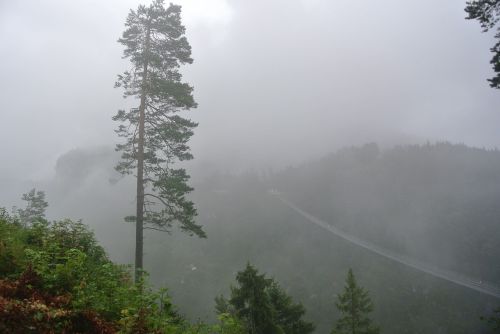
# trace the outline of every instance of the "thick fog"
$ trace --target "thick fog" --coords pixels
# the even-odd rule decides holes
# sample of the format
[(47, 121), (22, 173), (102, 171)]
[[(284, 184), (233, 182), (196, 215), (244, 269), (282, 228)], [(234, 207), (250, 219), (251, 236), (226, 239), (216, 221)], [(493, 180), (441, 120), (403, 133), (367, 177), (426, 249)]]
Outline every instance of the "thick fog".
[[(463, 1), (357, 1), (287, 0), (263, 1), (181, 0), (188, 37), (193, 49), (194, 64), (184, 69), (186, 81), (193, 85), (199, 107), (190, 116), (200, 124), (192, 141), (192, 147), (196, 160), (191, 164), (202, 169), (244, 170), (252, 168), (280, 167), (324, 154), (346, 145), (376, 142), (382, 145), (421, 142), (445, 139), (477, 146), (494, 147), (500, 143), (498, 104), (500, 97), (485, 81), (491, 75), (489, 47), (493, 44), (492, 34), (481, 34), (478, 24), (464, 20)], [(20, 1), (1, 1), (0, 8), (0, 40), (2, 47), (0, 93), (2, 104), (0, 116), (2, 152), (1, 180), (42, 179), (53, 175), (57, 158), (72, 149), (114, 145), (117, 141), (111, 117), (117, 110), (138, 102), (122, 100), (121, 91), (112, 88), (117, 74), (127, 69), (128, 63), (121, 59), (122, 47), (115, 41), (120, 37), (128, 10), (137, 6), (141, 1)]]

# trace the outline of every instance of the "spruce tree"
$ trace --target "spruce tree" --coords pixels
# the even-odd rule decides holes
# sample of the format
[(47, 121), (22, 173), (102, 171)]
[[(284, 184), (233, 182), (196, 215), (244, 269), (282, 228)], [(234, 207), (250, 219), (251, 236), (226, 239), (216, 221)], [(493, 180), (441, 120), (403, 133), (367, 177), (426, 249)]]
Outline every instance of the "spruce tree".
[(341, 312), (341, 316), (331, 333), (334, 334), (378, 334), (380, 331), (378, 327), (373, 325), (372, 321), (368, 316), (369, 313), (373, 311), (373, 304), (369, 296), (368, 291), (358, 285), (351, 269), (349, 269), (345, 288), (343, 293), (338, 295), (338, 300), (336, 303), (337, 309)]
[(236, 279), (238, 287), (231, 287), (231, 297), (229, 301), (230, 305), (234, 308), (236, 316), (244, 321), (250, 334), (268, 334), (279, 333), (273, 322), (274, 313), (272, 307), (271, 302), (266, 290), (271, 285), (271, 280), (265, 277), (265, 274), (259, 274), (256, 268), (248, 263), (246, 269), (237, 273)]
[(312, 333), (315, 328), (314, 324), (301, 318), (305, 315), (305, 307), (300, 303), (295, 303), (291, 297), (280, 287), (278, 283), (273, 280), (268, 289), (268, 293), (274, 312), (274, 322), (287, 334), (305, 334)]
[(222, 295), (216, 298), (216, 312), (220, 314), (223, 313), (228, 313), (243, 321), (249, 334), (307, 334), (313, 332), (315, 327), (313, 324), (302, 319), (305, 313), (304, 307), (299, 303), (295, 303), (290, 296), (288, 296), (275, 280), (266, 278), (265, 274), (259, 274), (257, 269), (248, 263), (246, 269), (238, 273), (236, 278), (238, 285), (237, 287), (231, 287), (231, 297), (227, 302)]
[(496, 26), (496, 33), (494, 36), (497, 40), (494, 46), (489, 50), (493, 53), (493, 57), (490, 62), (496, 75), (492, 78), (488, 79), (491, 87), (500, 89), (500, 24), (498, 24), (500, 21), (500, 0), (474, 0), (470, 1), (467, 1), (465, 11), (469, 15), (465, 18), (470, 19), (478, 20), (485, 33)]
[(137, 183), (136, 202), (136, 214), (126, 218), (136, 223), (136, 243), (135, 258), (136, 280), (143, 267), (143, 229), (149, 229), (169, 232), (175, 223), (184, 231), (190, 234), (205, 237), (202, 227), (195, 223), (196, 210), (193, 203), (186, 197), (193, 189), (187, 183), (189, 176), (183, 168), (174, 168), (175, 162), (192, 159), (188, 142), (197, 124), (179, 114), (197, 106), (192, 94), (193, 88), (188, 84), (183, 82), (179, 69), (182, 64), (192, 64), (191, 48), (185, 36), (185, 28), (181, 22), (181, 6), (170, 4), (167, 8), (162, 0), (154, 0), (150, 6), (140, 5), (137, 10), (131, 10), (125, 24), (126, 28), (118, 42), (125, 46), (124, 57), (131, 61), (131, 69), (118, 76), (116, 87), (124, 88), (124, 97), (134, 97), (139, 100), (139, 106), (126, 110), (119, 110), (113, 120), (121, 122), (116, 132), (124, 139), (124, 143), (117, 145), (117, 150), (122, 152), (122, 160), (115, 169), (124, 174), (136, 173)]

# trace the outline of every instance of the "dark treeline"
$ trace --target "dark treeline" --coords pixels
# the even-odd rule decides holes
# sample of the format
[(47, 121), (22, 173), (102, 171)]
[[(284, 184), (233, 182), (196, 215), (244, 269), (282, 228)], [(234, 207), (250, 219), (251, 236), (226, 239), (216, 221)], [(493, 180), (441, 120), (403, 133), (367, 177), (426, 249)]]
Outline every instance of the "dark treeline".
[(283, 171), (272, 177), (273, 185), (304, 209), (360, 237), (427, 262), (483, 280), (494, 282), (500, 281), (500, 267), (491, 265), (500, 255), (500, 248), (497, 241), (500, 193), (500, 152), (496, 150), (485, 150), (447, 143), (440, 143), (432, 145), (404, 146), (381, 152), (377, 146), (373, 144), (345, 149), (317, 161)]
[(498, 282), (498, 268), (492, 265), (500, 252), (495, 239), (499, 230), (494, 218), (499, 216), (494, 200), (499, 198), (495, 184), (500, 177), (500, 152), (446, 143), (429, 145), (404, 146), (382, 151), (374, 144), (343, 149), (322, 159), (280, 171), (250, 172), (236, 175), (228, 173), (216, 174), (196, 186), (195, 201), (199, 205), (200, 221), (206, 228), (208, 240), (193, 241), (177, 235), (167, 241), (152, 236), (149, 266), (154, 281), (172, 287), (173, 298), (184, 312), (195, 319), (213, 317), (211, 309), (199, 300), (210, 302), (214, 295), (225, 294), (241, 264), (249, 260), (264, 272), (278, 280), (283, 288), (307, 308), (306, 317), (314, 323), (318, 333), (328, 333), (338, 316), (334, 297), (342, 291), (345, 272), (352, 266), (361, 283), (369, 289), (375, 304), (374, 317), (384, 333), (452, 333), (489, 332), (480, 317), (491, 313), (498, 303), (495, 299), (389, 261), (324, 232), (288, 208), (268, 191), (274, 189), (303, 209), (367, 241), (444, 269), (450, 269), (481, 281)]

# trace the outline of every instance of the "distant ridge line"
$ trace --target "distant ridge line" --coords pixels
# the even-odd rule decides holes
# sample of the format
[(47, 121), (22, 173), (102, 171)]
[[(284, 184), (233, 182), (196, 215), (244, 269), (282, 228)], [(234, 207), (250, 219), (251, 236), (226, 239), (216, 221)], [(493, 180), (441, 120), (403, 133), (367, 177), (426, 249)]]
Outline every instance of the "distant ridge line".
[(483, 282), (452, 271), (444, 270), (435, 267), (428, 264), (393, 252), (375, 245), (351, 235), (301, 209), (294, 204), (284, 198), (276, 191), (271, 191), (271, 194), (274, 195), (290, 208), (298, 213), (309, 221), (336, 235), (341, 238), (370, 251), (384, 257), (417, 270), (453, 283), (500, 299), (500, 288), (490, 283)]

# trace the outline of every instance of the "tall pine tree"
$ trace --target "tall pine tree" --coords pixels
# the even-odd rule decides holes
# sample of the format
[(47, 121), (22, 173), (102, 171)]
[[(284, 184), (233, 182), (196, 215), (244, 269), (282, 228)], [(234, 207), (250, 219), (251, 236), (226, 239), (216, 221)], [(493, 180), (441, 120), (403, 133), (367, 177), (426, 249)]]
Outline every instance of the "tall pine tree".
[(331, 333), (334, 334), (378, 334), (380, 331), (378, 327), (373, 325), (372, 321), (368, 316), (369, 313), (373, 311), (373, 304), (366, 290), (358, 285), (351, 269), (349, 269), (344, 292), (338, 296), (338, 300), (336, 304), (337, 308), (341, 312), (341, 316)]
[(137, 173), (136, 215), (127, 217), (128, 221), (136, 221), (136, 243), (135, 258), (136, 280), (143, 267), (143, 229), (149, 229), (170, 232), (173, 224), (177, 223), (182, 231), (205, 238), (202, 228), (195, 223), (196, 210), (193, 203), (185, 196), (193, 190), (187, 183), (189, 177), (183, 168), (173, 169), (174, 162), (192, 159), (188, 143), (197, 124), (183, 117), (179, 113), (197, 106), (192, 94), (193, 88), (188, 84), (183, 82), (179, 69), (182, 64), (192, 64), (191, 48), (185, 36), (185, 28), (181, 22), (181, 6), (170, 4), (167, 8), (162, 0), (154, 0), (149, 7), (141, 5), (136, 11), (131, 10), (125, 24), (126, 28), (118, 42), (125, 46), (124, 57), (131, 61), (131, 69), (118, 76), (116, 87), (124, 88), (124, 97), (135, 97), (140, 101), (139, 106), (128, 110), (120, 110), (112, 119), (121, 123), (116, 131), (126, 142), (117, 145), (117, 150), (122, 151), (122, 160), (115, 169), (124, 174)]

